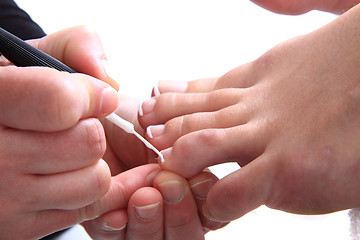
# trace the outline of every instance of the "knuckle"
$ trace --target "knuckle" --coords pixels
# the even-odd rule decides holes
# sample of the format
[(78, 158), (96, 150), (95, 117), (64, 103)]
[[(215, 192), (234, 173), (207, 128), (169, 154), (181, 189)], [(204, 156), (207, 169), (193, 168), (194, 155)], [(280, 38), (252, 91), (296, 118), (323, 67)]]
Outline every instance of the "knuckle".
[(226, 89), (222, 89), (213, 91), (207, 94), (206, 95), (206, 103), (211, 106), (212, 105), (216, 104), (220, 101), (218, 100), (221, 99), (225, 96), (229, 94), (231, 90), (228, 88)]
[(210, 148), (216, 146), (223, 141), (223, 140), (226, 136), (224, 135), (226, 134), (224, 130), (222, 129), (205, 129), (207, 130), (199, 131), (198, 134), (198, 141), (202, 143), (202, 145), (210, 147)]
[[(179, 141), (176, 145), (176, 151), (182, 155), (183, 157), (187, 156), (187, 157), (191, 158), (192, 153), (193, 152), (188, 150), (194, 150), (195, 147), (200, 147), (209, 150), (213, 149), (216, 146), (220, 144), (224, 137), (223, 136), (224, 132), (220, 129), (207, 129), (205, 130), (199, 131), (191, 134), (195, 134), (190, 138), (184, 137), (179, 139)], [(216, 156), (211, 156), (214, 157)]]

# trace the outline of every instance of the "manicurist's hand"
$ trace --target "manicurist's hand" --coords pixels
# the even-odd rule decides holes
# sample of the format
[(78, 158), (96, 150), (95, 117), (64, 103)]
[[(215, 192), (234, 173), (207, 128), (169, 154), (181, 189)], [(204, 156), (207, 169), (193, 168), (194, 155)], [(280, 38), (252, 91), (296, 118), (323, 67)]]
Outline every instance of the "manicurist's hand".
[[(160, 173), (159, 165), (147, 164), (155, 161), (156, 155), (146, 148), (144, 144), (135, 137), (125, 132), (105, 119), (101, 119), (106, 135), (107, 148), (103, 158), (109, 166), (113, 176), (111, 181), (110, 188), (106, 195), (98, 201), (86, 207), (84, 211), (89, 219), (100, 216), (92, 220), (84, 222), (83, 225), (93, 239), (143, 239), (144, 235), (148, 239), (183, 239), (185, 231), (189, 239), (203, 239), (206, 232), (222, 227), (227, 224), (209, 220), (202, 214), (202, 208), (209, 190), (216, 182), (217, 178), (209, 172), (203, 172), (188, 180), (172, 173)], [(110, 84), (115, 88), (119, 87), (107, 73), (106, 57), (102, 48), (101, 43), (97, 35), (87, 29), (79, 28), (66, 30), (68, 36), (72, 36), (79, 40), (86, 41), (80, 49), (83, 54), (91, 55), (84, 62), (78, 61), (66, 63), (78, 70), (89, 74)], [(132, 98), (124, 95), (120, 95), (118, 108), (116, 113), (134, 124), (135, 128), (140, 134), (145, 134), (137, 120), (139, 102)], [(56, 56), (57, 52), (50, 52)]]
[(147, 134), (152, 144), (162, 151), (165, 161), (161, 168), (175, 172), (187, 178), (194, 176), (208, 166), (224, 162), (237, 161), (243, 168), (217, 182), (208, 194), (204, 209), (205, 213), (209, 218), (224, 221), (233, 220), (264, 204), (272, 208), (294, 213), (311, 214), (327, 213), (349, 208), (360, 207), (360, 162), (359, 158), (360, 130), (360, 69), (360, 55), (359, 34), (360, 6), (356, 6), (329, 24), (311, 33), (290, 40), (278, 45), (256, 60), (237, 68), (218, 78), (193, 81), (188, 83), (178, 82), (160, 82), (158, 88), (159, 95), (143, 103), (140, 121), (144, 128), (148, 127)]
[[(212, 174), (208, 172), (203, 172), (188, 180), (178, 175), (168, 172), (162, 172), (158, 169), (149, 175), (155, 180), (148, 186), (138, 189), (130, 195), (128, 204), (122, 207), (104, 214), (98, 218), (83, 224), (85, 228), (92, 238), (104, 240), (111, 239), (154, 239), (158, 240), (177, 239), (203, 239), (206, 232), (220, 228), (226, 225), (226, 223), (209, 220), (204, 215), (202, 211), (202, 207), (206, 200), (207, 194), (213, 185), (217, 182), (217, 178)], [(106, 120), (103, 122), (107, 137), (108, 148), (103, 158), (109, 164), (112, 174), (119, 176), (125, 174), (133, 168), (140, 165), (149, 166), (148, 162), (154, 162), (157, 156), (150, 150), (149, 151), (140, 140), (124, 131)], [(137, 114), (139, 106), (139, 102), (131, 97), (121, 95), (119, 99), (119, 106), (116, 113), (134, 124), (135, 128), (140, 134), (145, 134), (137, 120)], [(117, 194), (113, 194), (112, 197), (118, 198)]]
[(110, 172), (108, 166), (101, 158), (105, 151), (106, 145), (104, 130), (98, 118), (102, 118), (114, 111), (118, 103), (116, 91), (108, 83), (116, 87), (112, 80), (107, 78), (105, 70), (98, 69), (95, 73), (92, 68), (99, 57), (94, 55), (100, 51), (85, 51), (85, 49), (94, 49), (98, 41), (85, 27), (56, 33), (39, 40), (32, 40), (31, 44), (52, 55), (81, 72), (101, 76), (107, 83), (83, 74), (71, 74), (41, 67), (17, 67), (9, 65), (0, 67), (0, 203), (1, 207), (0, 220), (0, 239), (34, 239), (93, 217), (101, 213), (89, 213), (86, 207), (98, 200), (106, 194), (110, 185)]
[[(115, 177), (117, 184), (126, 184), (120, 188), (115, 186), (115, 191), (110, 190), (110, 196), (115, 198), (112, 202), (119, 202), (118, 198), (122, 199), (118, 209), (110, 211), (91, 221), (83, 223), (83, 225), (93, 239), (105, 240), (112, 239), (126, 240), (145, 239), (163, 240), (176, 239), (190, 239), (199, 240), (203, 239), (206, 232), (217, 229), (227, 224), (210, 220), (205, 217), (202, 212), (202, 206), (204, 203), (208, 192), (218, 179), (212, 174), (208, 172), (204, 172), (192, 178), (188, 181), (182, 177), (173, 173), (164, 171), (162, 172), (158, 169), (151, 173), (146, 178), (147, 182), (153, 180), (153, 187), (142, 187), (135, 191), (134, 186), (140, 187), (139, 178), (143, 173), (129, 177), (130, 173), (156, 165), (151, 164), (135, 168), (122, 173)], [(105, 198), (110, 199), (107, 195)]]

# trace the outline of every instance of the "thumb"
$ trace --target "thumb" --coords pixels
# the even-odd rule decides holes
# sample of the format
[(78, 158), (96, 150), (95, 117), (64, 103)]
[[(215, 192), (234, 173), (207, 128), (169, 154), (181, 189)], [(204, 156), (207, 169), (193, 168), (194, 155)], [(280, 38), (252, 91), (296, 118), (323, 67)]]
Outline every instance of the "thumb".
[(256, 159), (248, 165), (229, 175), (217, 182), (208, 194), (206, 202), (203, 207), (203, 214), (210, 220), (221, 222), (228, 222), (238, 218), (262, 205), (267, 203), (271, 193), (271, 189), (274, 177), (275, 174), (270, 170), (269, 166), (260, 159)]
[(110, 85), (117, 90), (119, 89), (119, 85), (109, 74), (109, 65), (101, 39), (99, 35), (95, 31), (88, 27), (84, 26), (78, 26), (62, 30), (49, 35), (41, 39), (29, 41), (31, 44), (54, 57), (60, 61), (71, 67), (79, 72), (87, 74), (108, 83)]

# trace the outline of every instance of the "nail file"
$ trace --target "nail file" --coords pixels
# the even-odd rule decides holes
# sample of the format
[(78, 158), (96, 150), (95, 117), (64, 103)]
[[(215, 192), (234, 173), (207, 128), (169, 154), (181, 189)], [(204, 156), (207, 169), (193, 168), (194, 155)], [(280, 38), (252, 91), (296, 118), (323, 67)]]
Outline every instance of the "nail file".
[[(53, 68), (58, 70), (67, 72), (72, 73), (77, 73), (77, 71), (69, 67), (56, 59), (34, 47), (12, 34), (0, 27), (0, 52), (11, 62), (15, 65), (24, 67), (29, 66), (40, 66)], [(135, 136), (145, 144), (145, 146), (154, 151), (159, 157), (162, 163), (164, 159), (161, 153), (152, 145), (138, 133), (135, 130), (133, 124), (123, 119), (119, 116), (114, 113), (112, 113), (105, 118), (107, 119), (128, 133), (135, 135)]]

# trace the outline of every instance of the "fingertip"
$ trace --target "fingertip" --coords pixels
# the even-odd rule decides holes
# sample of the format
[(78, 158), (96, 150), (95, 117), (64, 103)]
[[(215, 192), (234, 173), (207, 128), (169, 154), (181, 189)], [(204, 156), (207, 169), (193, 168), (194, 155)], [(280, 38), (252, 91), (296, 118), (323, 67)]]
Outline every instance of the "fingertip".
[(191, 193), (188, 183), (186, 179), (170, 171), (162, 171), (155, 180), (154, 185), (162, 194), (164, 201), (164, 219), (166, 220), (164, 228), (165, 228), (166, 237), (170, 239), (203, 239), (204, 235), (198, 213), (198, 210), (194, 199)]
[(138, 112), (138, 114), (141, 118), (144, 114), (143, 113), (142, 106), (143, 102), (142, 101), (139, 105)]
[(104, 76), (105, 76), (102, 80), (107, 83), (117, 91), (119, 91), (120, 86), (120, 82), (116, 80), (115, 75), (115, 74), (112, 69), (107, 59), (103, 59), (102, 61), (101, 59), (101, 64), (104, 70)]
[(119, 97), (117, 91), (106, 83), (103, 82), (97, 79), (91, 78), (86, 78), (84, 84), (87, 85), (89, 100), (88, 106), (84, 106), (85, 108), (84, 110), (85, 112), (82, 117), (84, 118), (91, 117), (96, 117), (101, 118), (105, 117), (113, 112), (117, 109), (119, 102)]
[(100, 110), (101, 108), (100, 114), (104, 116), (106, 116), (115, 111), (118, 105), (119, 104), (117, 91), (113, 88), (109, 87), (107, 87), (102, 90), (100, 100)]
[(127, 211), (124, 209), (121, 209), (106, 213), (99, 217), (100, 227), (103, 230), (107, 232), (117, 232), (123, 230), (127, 226), (128, 220)]
[(161, 194), (157, 189), (150, 187), (143, 187), (136, 191), (131, 197), (129, 201), (129, 207), (133, 209), (129, 209), (130, 213), (133, 212), (136, 216), (138, 220), (143, 221), (152, 221), (158, 218), (159, 215), (162, 208), (162, 198)]
[(159, 88), (159, 82), (156, 82), (154, 85), (152, 93), (152, 96), (159, 96), (161, 94)]
[(174, 173), (167, 171), (161, 171), (157, 176), (154, 181), (154, 185), (161, 193), (164, 200), (167, 204), (174, 204), (178, 203), (182, 201), (189, 190), (189, 187), (187, 183), (186, 179)]
[(211, 220), (221, 222), (228, 222), (239, 218), (262, 205), (269, 203), (274, 192), (272, 189), (276, 178), (274, 178), (276, 173), (270, 168), (273, 164), (261, 157), (260, 157), (242, 168), (234, 172), (220, 180), (215, 184), (209, 192), (205, 203), (203, 207), (204, 216)]
[(156, 204), (162, 200), (161, 194), (156, 188), (150, 187), (143, 187), (134, 192), (134, 193), (131, 197), (129, 202), (130, 202), (135, 206), (145, 206), (147, 205)]
[(157, 189), (150, 187), (144, 187), (139, 189), (134, 193), (129, 201), (128, 207), (129, 221), (126, 234), (128, 239), (162, 239), (163, 235), (163, 206), (162, 197), (160, 193)]
[[(200, 160), (205, 157), (200, 155), (204, 150), (198, 151), (201, 153), (194, 152), (197, 148), (197, 144), (194, 140), (194, 138), (188, 137), (193, 134), (191, 132), (190, 134), (182, 137), (175, 142), (172, 147), (167, 148), (161, 151), (161, 153), (163, 156), (163, 161), (158, 161), (162, 169), (174, 172), (186, 178), (190, 178), (201, 172), (204, 167), (204, 163)], [(199, 156), (200, 161), (195, 157)], [(186, 159), (186, 161), (183, 160)]]
[(138, 109), (138, 114), (139, 124), (140, 124), (142, 128), (146, 129), (149, 125), (151, 125), (154, 120), (154, 114), (151, 113), (154, 111), (156, 103), (156, 98), (153, 97), (149, 99), (141, 102)]
[(159, 157), (158, 162), (161, 167), (162, 168), (166, 170), (169, 167), (167, 166), (169, 162), (168, 159), (170, 159), (170, 158), (172, 154), (172, 147), (170, 147), (161, 151), (160, 152), (162, 156), (162, 158), (160, 158)]
[(233, 215), (238, 213), (236, 212), (238, 211), (232, 212), (227, 211), (230, 203), (226, 201), (220, 201), (222, 205), (216, 205), (220, 203), (218, 202), (216, 198), (215, 202), (210, 195), (206, 200), (205, 202), (202, 206), (202, 213), (203, 215), (208, 221), (220, 223), (227, 223), (240, 217), (242, 216), (235, 216)]
[(203, 172), (192, 178), (188, 180), (190, 185), (191, 191), (195, 199), (199, 212), (199, 216), (203, 227), (205, 232), (207, 232), (211, 230), (215, 230), (223, 227), (229, 223), (226, 222), (220, 222), (211, 220), (211, 216), (207, 211), (204, 215), (203, 211), (203, 207), (205, 204), (208, 193), (218, 180), (218, 179), (215, 175), (208, 171), (204, 170)]
[(206, 199), (208, 193), (218, 180), (218, 179), (215, 175), (210, 172), (207, 172), (203, 171), (203, 172), (196, 176), (188, 180), (192, 192), (195, 198), (202, 200)]

